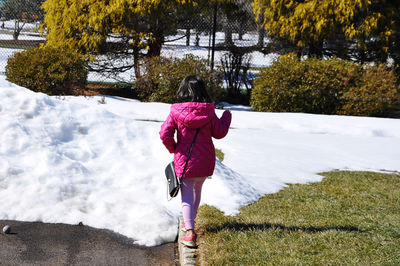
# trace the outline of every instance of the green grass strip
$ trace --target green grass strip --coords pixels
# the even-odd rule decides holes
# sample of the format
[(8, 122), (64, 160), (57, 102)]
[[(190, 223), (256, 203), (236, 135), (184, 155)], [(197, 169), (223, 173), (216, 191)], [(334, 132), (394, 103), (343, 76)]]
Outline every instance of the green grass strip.
[(199, 257), (202, 265), (344, 265), (400, 265), (400, 175), (365, 172), (353, 172), (335, 171), (322, 174), (326, 177), (319, 183), (289, 185), (278, 193), (266, 195), (255, 203), (242, 208), (237, 216), (224, 216), (222, 212), (213, 207), (205, 205), (200, 208), (198, 218), (200, 237)]
[(124, 82), (114, 82), (98, 81), (89, 81), (86, 83), (91, 84), (99, 85), (112, 86), (116, 86), (127, 87), (131, 87), (132, 85), (132, 84)]
[(224, 158), (224, 154), (221, 149), (216, 148), (215, 150), (216, 156), (219, 160), (221, 162), (223, 162)]

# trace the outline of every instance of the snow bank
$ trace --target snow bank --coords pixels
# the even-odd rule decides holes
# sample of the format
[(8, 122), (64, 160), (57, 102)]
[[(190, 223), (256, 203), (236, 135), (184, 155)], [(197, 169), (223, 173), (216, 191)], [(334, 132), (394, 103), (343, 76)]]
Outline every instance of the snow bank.
[[(7, 203), (0, 206), (0, 218), (18, 220), (76, 224), (81, 221), (85, 224), (100, 228), (107, 228), (132, 238), (135, 243), (149, 246), (175, 240), (177, 227), (176, 223), (180, 211), (178, 199), (168, 202), (166, 198), (166, 185), (163, 173), (165, 165), (172, 158), (161, 144), (158, 134), (160, 123), (135, 120), (135, 111), (132, 112), (133, 118), (129, 118), (126, 109), (118, 109), (121, 116), (103, 109), (97, 101), (90, 106), (50, 97), (10, 84), (3, 81), (0, 86), (0, 200)], [(222, 188), (224, 197), (235, 194), (235, 186), (231, 178), (240, 179), (240, 175), (219, 164), (223, 170), (221, 176), (215, 176), (215, 181), (221, 184), (214, 189)], [(236, 195), (234, 201), (221, 205), (223, 210), (235, 209), (249, 201), (245, 195)], [(138, 116), (144, 121), (152, 116), (140, 116), (140, 112), (147, 111), (144, 104), (132, 101), (138, 110)], [(149, 114), (156, 112), (158, 104), (151, 105), (147, 104)], [(224, 179), (229, 179), (231, 184), (224, 186)], [(122, 108), (125, 102), (119, 100)], [(166, 105), (160, 104), (163, 111)]]
[[(0, 78), (0, 201), (4, 202), (0, 207), (0, 219), (77, 224), (81, 221), (90, 226), (109, 229), (131, 238), (135, 244), (151, 246), (175, 240), (177, 230), (177, 218), (180, 214), (180, 198), (167, 201), (164, 167), (173, 158), (161, 144), (158, 134), (162, 121), (168, 116), (170, 105), (160, 103), (146, 103), (115, 97), (104, 97), (106, 104), (101, 104), (103, 97), (51, 97), (16, 86)], [(215, 175), (204, 184), (202, 202), (216, 206), (227, 214), (236, 214), (240, 207), (255, 201), (262, 195), (280, 190), (288, 183), (303, 183), (322, 180), (319, 172), (336, 169), (400, 171), (400, 120), (392, 119), (273, 113), (257, 113), (240, 106), (228, 106), (233, 112), (232, 128), (226, 138), (215, 142), (216, 147), (222, 149), (225, 154), (224, 163), (217, 161)]]

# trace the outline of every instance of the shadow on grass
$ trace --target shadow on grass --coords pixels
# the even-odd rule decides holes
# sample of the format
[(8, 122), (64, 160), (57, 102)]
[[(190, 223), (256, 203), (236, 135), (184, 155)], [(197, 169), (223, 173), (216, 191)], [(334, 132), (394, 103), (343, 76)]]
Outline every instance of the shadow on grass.
[(260, 224), (256, 224), (252, 223), (248, 224), (242, 223), (238, 223), (232, 222), (234, 223), (226, 223), (220, 226), (211, 227), (207, 228), (208, 232), (216, 233), (225, 229), (235, 231), (258, 231), (275, 230), (279, 229), (280, 230), (292, 232), (298, 231), (302, 231), (310, 233), (315, 233), (329, 231), (339, 231), (354, 232), (358, 232), (362, 233), (366, 231), (353, 226), (333, 226), (329, 227), (299, 226), (287, 226), (279, 224), (264, 223)]

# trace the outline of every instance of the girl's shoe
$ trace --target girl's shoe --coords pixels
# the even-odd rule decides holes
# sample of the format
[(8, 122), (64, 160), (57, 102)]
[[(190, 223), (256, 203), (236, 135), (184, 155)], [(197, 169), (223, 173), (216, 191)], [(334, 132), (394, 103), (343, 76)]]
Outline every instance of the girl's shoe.
[(180, 242), (186, 246), (191, 247), (195, 247), (197, 246), (196, 241), (196, 234), (193, 234), (189, 236), (187, 235), (183, 236)]

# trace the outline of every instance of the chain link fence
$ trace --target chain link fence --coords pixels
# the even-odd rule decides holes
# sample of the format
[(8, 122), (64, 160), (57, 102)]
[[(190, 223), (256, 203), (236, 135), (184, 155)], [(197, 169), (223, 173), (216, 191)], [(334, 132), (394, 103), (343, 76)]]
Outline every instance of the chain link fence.
[[(207, 12), (190, 14), (182, 17), (177, 16), (177, 28), (171, 33), (165, 36), (161, 51), (161, 56), (173, 58), (181, 58), (188, 54), (200, 57), (207, 60), (212, 67), (227, 68), (244, 67), (246, 76), (252, 77), (263, 67), (268, 66), (278, 56), (269, 49), (269, 41), (264, 30), (255, 20), (250, 1), (238, 1), (233, 7), (216, 6)], [(45, 0), (0, 0), (0, 73), (4, 75), (7, 58), (17, 51), (36, 47), (45, 42), (46, 38), (40, 34), (40, 26), (43, 22), (44, 13), (40, 6)], [(110, 73), (93, 72), (89, 74), (88, 80), (94, 82), (131, 82), (134, 77), (133, 70), (129, 69), (117, 75), (110, 75)], [(229, 83), (233, 81), (225, 80)]]
[(41, 36), (40, 37), (39, 28), (43, 20), (43, 12), (40, 7), (43, 1), (39, 0), (0, 0), (0, 72), (3, 76), (7, 62), (7, 60), (14, 52), (38, 46), (45, 41), (45, 37)]

